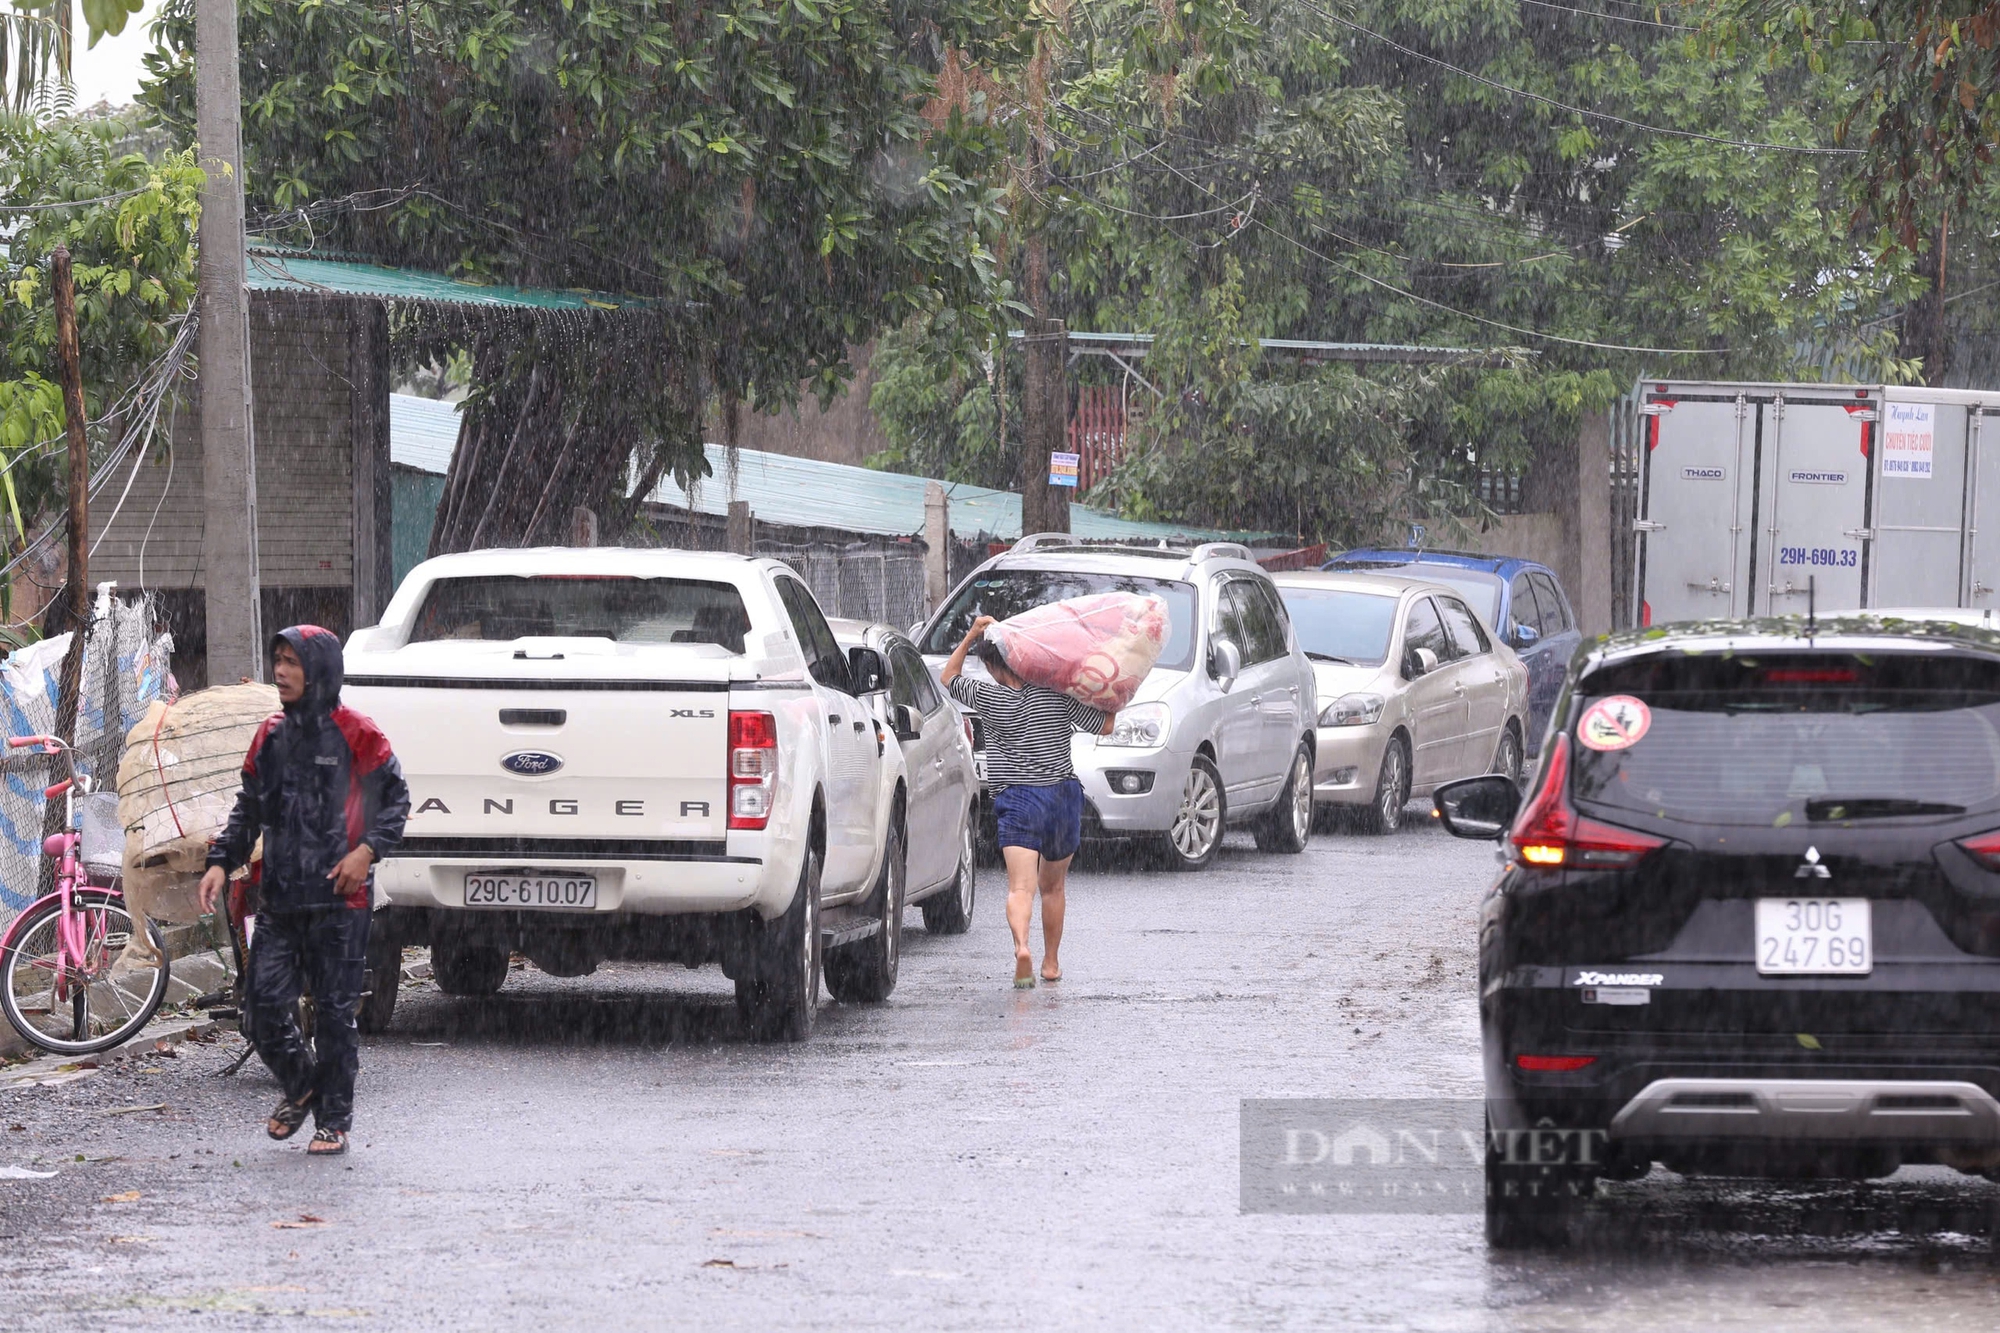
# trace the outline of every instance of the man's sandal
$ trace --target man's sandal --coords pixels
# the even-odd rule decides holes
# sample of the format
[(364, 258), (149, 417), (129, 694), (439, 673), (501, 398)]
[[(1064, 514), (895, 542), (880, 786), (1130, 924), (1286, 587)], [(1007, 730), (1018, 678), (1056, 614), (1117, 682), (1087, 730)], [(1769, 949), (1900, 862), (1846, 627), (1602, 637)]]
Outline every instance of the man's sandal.
[(267, 1121), (267, 1133), (271, 1139), (282, 1141), (291, 1138), (304, 1123), (311, 1111), (312, 1097), (308, 1097), (299, 1102), (281, 1101)]
[(331, 1156), (346, 1154), (348, 1147), (348, 1137), (345, 1131), (325, 1128), (318, 1128), (307, 1148), (307, 1155)]

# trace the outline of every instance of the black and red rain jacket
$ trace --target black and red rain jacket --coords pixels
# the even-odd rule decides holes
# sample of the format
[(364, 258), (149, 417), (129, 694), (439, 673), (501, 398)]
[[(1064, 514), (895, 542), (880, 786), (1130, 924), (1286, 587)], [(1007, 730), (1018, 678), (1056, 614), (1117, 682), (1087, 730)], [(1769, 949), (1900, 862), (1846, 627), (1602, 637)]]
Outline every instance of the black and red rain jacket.
[(303, 624), (281, 631), (270, 643), (273, 657), (280, 642), (290, 643), (305, 669), (306, 685), (301, 698), (261, 724), (244, 760), (241, 789), (225, 830), (211, 842), (207, 863), (232, 871), (244, 864), (262, 834), (261, 895), (266, 910), (369, 906), (368, 885), (344, 898), (337, 896), (330, 872), (355, 846), (369, 845), (377, 860), (400, 844), (410, 806), (409, 792), (388, 740), (372, 720), (338, 702), (345, 675), (341, 647), (332, 631)]

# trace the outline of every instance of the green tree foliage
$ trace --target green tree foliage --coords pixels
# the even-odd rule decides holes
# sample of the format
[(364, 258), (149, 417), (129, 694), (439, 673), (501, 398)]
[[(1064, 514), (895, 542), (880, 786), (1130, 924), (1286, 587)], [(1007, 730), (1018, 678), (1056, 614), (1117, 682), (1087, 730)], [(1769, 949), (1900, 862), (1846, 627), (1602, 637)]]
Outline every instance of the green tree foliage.
[[(695, 7), (638, 0), (448, 0), (418, 5), (381, 5), (362, 0), (246, 0), (241, 14), (247, 182), (251, 205), (292, 242), (477, 277), (648, 297), (659, 314), (658, 354), (615, 365), (565, 352), (559, 331), (476, 360), (475, 410), (494, 393), (520, 411), (537, 364), (566, 406), (548, 421), (547, 445), (582, 421), (587, 442), (623, 438), (649, 470), (701, 474), (700, 403), (707, 398), (774, 406), (796, 399), (802, 381), (831, 393), (847, 376), (846, 349), (919, 312), (986, 301), (994, 264), (983, 237), (999, 220), (989, 177), (998, 139), (973, 118), (923, 119), (947, 46), (993, 62), (1009, 59), (1019, 26), (1007, 0), (941, 0), (922, 6), (849, 0), (729, 0)], [(172, 124), (192, 133), (191, 5), (171, 3), (146, 98)], [(594, 477), (623, 478), (623, 459), (603, 456), (586, 471)]]
[[(1107, 492), (1130, 511), (1283, 528), (1340, 540), (1374, 536), (1392, 519), (1478, 513), (1474, 489), (1481, 468), (1520, 473), (1572, 446), (1580, 417), (1646, 373), (1725, 377), (1908, 376), (1880, 314), (1911, 291), (1907, 256), (1880, 256), (1852, 221), (1860, 195), (1859, 158), (1827, 150), (1860, 58), (1721, 49), (1668, 6), (1552, 4), (1536, 0), (1372, 0), (1357, 7), (1316, 0), (1255, 0), (1253, 31), (1202, 83), (1139, 77), (1126, 68), (1121, 23), (1134, 4), (1091, 7), (1066, 48), (1052, 208), (1062, 260), (1056, 302), (1073, 329), (1154, 331), (1161, 340), (1141, 369), (1161, 395), (1136, 432), (1138, 451)], [(927, 357), (945, 397), (1000, 382), (982, 373), (998, 344), (934, 316), (892, 340), (874, 399), (899, 452), (914, 457), (918, 434), (956, 423), (956, 456), (982, 460), (1000, 453), (979, 436), (1003, 415), (927, 400), (900, 361)], [(1469, 347), (1499, 358), (1501, 366), (1390, 369), (1308, 365), (1244, 347), (1252, 337)]]
[(6, 542), (16, 546), (40, 509), (57, 494), (59, 471), (47, 460), (61, 448), (65, 419), (54, 354), (56, 334), (49, 288), (48, 255), (60, 242), (72, 255), (86, 411), (99, 440), (121, 423), (101, 418), (166, 350), (193, 301), (195, 285), (194, 239), (202, 175), (187, 152), (156, 162), (125, 149), (133, 127), (121, 121), (73, 119), (43, 124), (25, 117), (0, 114), (0, 386), (0, 466), (5, 466)]

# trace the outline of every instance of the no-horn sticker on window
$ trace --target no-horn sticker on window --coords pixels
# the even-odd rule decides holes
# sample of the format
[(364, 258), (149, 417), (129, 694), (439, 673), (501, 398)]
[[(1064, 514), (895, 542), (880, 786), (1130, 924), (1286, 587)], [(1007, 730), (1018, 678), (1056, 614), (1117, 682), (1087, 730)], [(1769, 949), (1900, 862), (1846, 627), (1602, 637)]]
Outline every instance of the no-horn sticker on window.
[(1619, 751), (1630, 747), (1642, 739), (1650, 728), (1651, 716), (1649, 706), (1633, 696), (1609, 696), (1590, 705), (1579, 722), (1577, 732), (1580, 743), (1592, 750), (1602, 752)]

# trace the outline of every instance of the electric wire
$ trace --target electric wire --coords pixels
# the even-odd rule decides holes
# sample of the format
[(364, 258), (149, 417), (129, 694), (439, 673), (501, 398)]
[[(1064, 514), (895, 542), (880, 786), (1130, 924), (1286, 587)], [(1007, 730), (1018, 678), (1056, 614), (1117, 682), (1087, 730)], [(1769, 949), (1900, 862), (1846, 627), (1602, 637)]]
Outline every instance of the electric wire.
[(1290, 2), (1335, 24), (1411, 57), (1507, 95), (1547, 105), (1568, 113), (1653, 134), (1711, 143), (1745, 150), (1786, 152), (1812, 156), (1862, 156), (1862, 149), (1782, 144), (1743, 140), (1639, 122), (1607, 112), (1593, 110), (1565, 103), (1549, 96), (1504, 84), (1425, 52), (1419, 51), (1307, 0), (1290, 0)]

